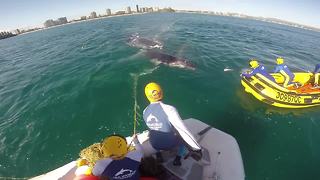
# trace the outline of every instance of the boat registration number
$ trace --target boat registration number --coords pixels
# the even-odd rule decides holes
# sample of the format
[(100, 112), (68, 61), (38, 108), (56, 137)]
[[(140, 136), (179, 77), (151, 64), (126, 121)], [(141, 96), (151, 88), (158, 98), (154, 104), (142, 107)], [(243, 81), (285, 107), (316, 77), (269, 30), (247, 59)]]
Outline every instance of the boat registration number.
[(288, 102), (291, 103), (301, 103), (301, 97), (299, 96), (291, 95), (281, 92), (277, 92), (277, 94), (276, 98), (282, 101)]

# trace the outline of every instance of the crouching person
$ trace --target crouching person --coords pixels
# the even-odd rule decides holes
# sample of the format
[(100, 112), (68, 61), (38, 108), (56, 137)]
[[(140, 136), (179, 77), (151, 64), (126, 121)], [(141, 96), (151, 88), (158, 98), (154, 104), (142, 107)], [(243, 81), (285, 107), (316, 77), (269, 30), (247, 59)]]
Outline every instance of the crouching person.
[(159, 84), (152, 82), (145, 85), (145, 94), (150, 103), (143, 112), (143, 118), (149, 130), (149, 140), (152, 147), (154, 149), (157, 151), (156, 155), (158, 162), (162, 162), (163, 158), (160, 151), (163, 150), (171, 150), (178, 146), (178, 152), (174, 161), (173, 162), (173, 166), (181, 166), (181, 157), (185, 154), (187, 149), (186, 144), (189, 150), (198, 154), (201, 159), (202, 154), (201, 153), (201, 146), (200, 146), (184, 124), (182, 120), (175, 107), (162, 103), (163, 92)]
[(135, 134), (134, 139), (135, 145), (135, 150), (128, 151), (128, 146), (125, 138), (119, 135), (111, 135), (104, 140), (101, 145), (101, 151), (104, 157), (103, 159), (97, 161), (92, 170), (93, 175), (98, 176), (102, 179), (117, 180), (117, 179), (126, 180), (139, 180), (140, 177), (139, 172), (139, 167), (143, 153), (142, 148)]

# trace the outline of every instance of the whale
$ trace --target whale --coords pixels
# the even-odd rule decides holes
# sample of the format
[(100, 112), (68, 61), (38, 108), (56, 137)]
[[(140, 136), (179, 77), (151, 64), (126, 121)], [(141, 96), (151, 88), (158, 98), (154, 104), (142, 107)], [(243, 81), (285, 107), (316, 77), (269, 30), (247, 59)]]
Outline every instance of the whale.
[(153, 50), (150, 50), (145, 52), (145, 55), (152, 60), (157, 64), (163, 64), (172, 67), (182, 68), (184, 69), (195, 70), (196, 66), (190, 61), (186, 59), (180, 57), (176, 57), (169, 54), (164, 53)]
[(135, 47), (143, 49), (156, 49), (154, 48), (162, 49), (163, 46), (162, 43), (156, 40), (153, 40), (141, 37), (139, 35), (135, 34), (130, 36), (127, 42), (129, 46)]

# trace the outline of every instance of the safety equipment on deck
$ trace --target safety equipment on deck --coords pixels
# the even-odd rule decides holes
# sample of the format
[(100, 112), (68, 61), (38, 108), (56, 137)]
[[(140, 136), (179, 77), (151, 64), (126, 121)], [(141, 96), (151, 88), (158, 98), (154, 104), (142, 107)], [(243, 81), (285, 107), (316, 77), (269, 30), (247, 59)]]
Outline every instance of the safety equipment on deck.
[(161, 87), (156, 83), (152, 82), (148, 84), (145, 87), (145, 94), (147, 98), (150, 102), (155, 102), (160, 101), (163, 97), (163, 93)]

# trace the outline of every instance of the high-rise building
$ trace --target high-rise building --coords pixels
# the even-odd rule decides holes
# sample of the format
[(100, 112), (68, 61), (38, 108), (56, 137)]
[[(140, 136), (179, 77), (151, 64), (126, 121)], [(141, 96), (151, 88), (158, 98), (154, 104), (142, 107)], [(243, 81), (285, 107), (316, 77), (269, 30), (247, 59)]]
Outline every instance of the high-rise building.
[(126, 13), (129, 14), (133, 13), (131, 11), (131, 7), (129, 5), (126, 9)]
[(62, 18), (58, 18), (57, 21), (58, 24), (64, 24), (68, 23), (67, 18), (65, 17), (60, 17)]
[(106, 15), (109, 16), (111, 15), (111, 10), (110, 9), (106, 9)]
[(153, 8), (151, 7), (149, 8), (147, 8), (147, 12), (153, 12)]
[(137, 4), (136, 6), (136, 8), (137, 14), (139, 12), (139, 8)]
[(89, 18), (94, 19), (92, 18), (97, 18), (97, 15), (95, 11), (93, 11), (92, 13), (91, 11)]
[(147, 8), (145, 7), (141, 8), (140, 7), (140, 11), (144, 13), (147, 12)]
[(125, 11), (118, 11), (114, 14), (118, 15), (122, 15), (126, 13)]
[(44, 22), (44, 26), (47, 28), (53, 26), (64, 24), (68, 23), (67, 18), (65, 17), (60, 17), (62, 18), (57, 18), (59, 19), (55, 20), (50, 19)]
[(56, 22), (51, 19), (48, 20), (44, 22), (44, 25), (46, 28), (49, 27), (57, 25), (54, 23)]
[(8, 38), (14, 36), (15, 36), (17, 35), (10, 32), (0, 32), (0, 39), (3, 39)]
[(19, 29), (16, 29), (15, 32), (15, 34), (20, 34), (21, 33)]

